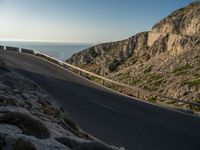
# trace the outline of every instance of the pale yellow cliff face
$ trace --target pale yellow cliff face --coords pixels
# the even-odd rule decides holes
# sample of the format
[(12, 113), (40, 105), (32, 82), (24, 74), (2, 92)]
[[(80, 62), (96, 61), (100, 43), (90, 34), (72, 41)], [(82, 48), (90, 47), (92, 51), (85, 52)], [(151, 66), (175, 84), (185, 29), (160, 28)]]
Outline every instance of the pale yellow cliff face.
[(153, 28), (152, 31), (154, 33), (165, 35), (164, 34), (172, 33), (173, 31), (173, 26), (172, 26), (168, 23), (164, 23), (162, 26), (162, 27), (157, 28)]
[(159, 39), (158, 38), (162, 35), (160, 33), (156, 33), (150, 32), (148, 34), (148, 42), (147, 43), (149, 47), (152, 46), (155, 41)]
[(168, 51), (170, 55), (174, 56), (179, 54), (183, 52), (183, 50), (182, 50), (180, 45), (176, 45), (176, 43), (180, 38), (181, 40), (181, 36), (176, 34), (170, 34), (168, 39), (167, 46), (167, 51)]
[(200, 25), (199, 20), (200, 22), (200, 15), (199, 18), (195, 18), (191, 20), (191, 23), (189, 23), (185, 31), (185, 34), (188, 35), (194, 36), (198, 33), (200, 33)]
[[(200, 35), (200, 25), (199, 20), (200, 22), (200, 15), (199, 18), (195, 18), (191, 19), (189, 23), (184, 22), (180, 23), (180, 26), (175, 27), (173, 23), (165, 22), (166, 23), (161, 23), (160, 27), (156, 28), (153, 28), (152, 31), (154, 34), (159, 34), (163, 35), (168, 34), (177, 34), (185, 36), (191, 36)], [(185, 23), (185, 26), (184, 24)]]
[[(163, 51), (168, 51), (168, 55), (169, 54), (173, 56), (179, 55), (180, 54), (193, 47), (195, 47), (195, 41), (189, 40), (190, 36), (177, 34), (168, 34), (168, 38), (164, 36), (166, 36), (166, 34), (157, 33), (149, 32), (148, 35), (148, 43), (147, 41), (148, 47), (150, 47), (154, 45), (154, 42), (158, 41), (160, 37), (161, 38), (167, 38), (166, 43), (166, 49), (163, 47), (165, 50)], [(186, 45), (185, 47), (185, 43), (179, 41), (181, 41), (182, 40), (186, 40)], [(187, 31), (191, 34), (193, 30), (189, 30), (191, 31)]]

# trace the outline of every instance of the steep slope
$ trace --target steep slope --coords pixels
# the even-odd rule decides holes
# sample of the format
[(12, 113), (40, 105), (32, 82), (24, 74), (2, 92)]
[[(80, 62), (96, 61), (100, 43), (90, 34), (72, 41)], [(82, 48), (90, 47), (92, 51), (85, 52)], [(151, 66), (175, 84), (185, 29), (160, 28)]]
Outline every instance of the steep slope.
[(93, 72), (102, 75), (106, 76), (115, 80), (133, 85), (147, 90), (161, 93), (165, 95), (180, 98), (191, 99), (195, 101), (200, 101), (200, 36), (200, 2), (195, 2), (174, 12), (170, 15), (154, 25), (151, 31), (139, 33), (134, 36), (122, 41), (101, 44), (82, 51), (73, 55), (70, 59), (66, 60), (67, 62)]

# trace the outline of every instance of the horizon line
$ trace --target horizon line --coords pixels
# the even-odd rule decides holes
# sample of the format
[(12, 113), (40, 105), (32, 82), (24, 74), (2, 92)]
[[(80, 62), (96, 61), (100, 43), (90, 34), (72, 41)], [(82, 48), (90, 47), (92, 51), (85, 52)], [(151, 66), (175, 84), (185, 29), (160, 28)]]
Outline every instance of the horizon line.
[(12, 40), (6, 39), (0, 39), (0, 42), (28, 42), (43, 43), (70, 43), (85, 44), (97, 44), (101, 42), (90, 42), (82, 41), (78, 42), (74, 41), (58, 41), (44, 40), (28, 40), (20, 39), (22, 40), (14, 39), (10, 39)]

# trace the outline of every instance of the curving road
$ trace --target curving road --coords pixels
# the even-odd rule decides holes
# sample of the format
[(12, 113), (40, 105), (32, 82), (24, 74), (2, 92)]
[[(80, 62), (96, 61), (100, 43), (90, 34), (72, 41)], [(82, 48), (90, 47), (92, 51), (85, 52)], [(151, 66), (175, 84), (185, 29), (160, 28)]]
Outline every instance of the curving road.
[(200, 150), (200, 118), (198, 117), (148, 104), (140, 101), (134, 100), (130, 98), (111, 91), (107, 89), (92, 83), (58, 66), (44, 60), (28, 54), (23, 54), (6, 51), (6, 62), (12, 69), (34, 81), (48, 92), (68, 112), (76, 123), (84, 130), (105, 142), (112, 145), (125, 147), (128, 150)]

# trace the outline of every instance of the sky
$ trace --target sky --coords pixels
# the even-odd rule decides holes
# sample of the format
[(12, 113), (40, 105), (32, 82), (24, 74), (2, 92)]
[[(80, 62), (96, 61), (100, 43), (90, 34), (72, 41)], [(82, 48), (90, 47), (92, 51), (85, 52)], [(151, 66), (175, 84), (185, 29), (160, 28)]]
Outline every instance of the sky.
[(129, 37), (139, 32), (151, 30), (151, 27), (160, 20), (168, 15), (175, 10), (184, 6), (195, 0), (0, 0), (0, 40), (13, 41), (35, 41), (58, 42), (71, 42), (80, 43), (78, 42), (97, 43), (121, 40)]

